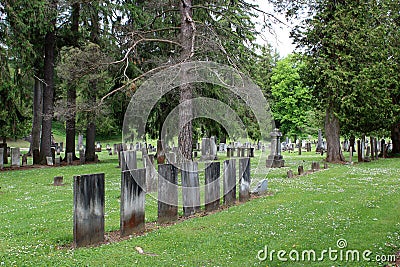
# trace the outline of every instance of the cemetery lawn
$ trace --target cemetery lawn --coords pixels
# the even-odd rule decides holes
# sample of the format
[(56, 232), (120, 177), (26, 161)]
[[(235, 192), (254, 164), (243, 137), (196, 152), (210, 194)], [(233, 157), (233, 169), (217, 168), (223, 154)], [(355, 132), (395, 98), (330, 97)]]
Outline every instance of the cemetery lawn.
[[(73, 240), (73, 191), (72, 184), (74, 175), (104, 172), (106, 181), (106, 207), (105, 226), (106, 232), (117, 231), (119, 227), (120, 172), (117, 166), (116, 156), (110, 157), (103, 151), (100, 156), (101, 163), (57, 168), (46, 167), (27, 170), (0, 171), (0, 266), (11, 266), (295, 266), (384, 266), (377, 259), (396, 254), (400, 249), (400, 159), (382, 159), (369, 163), (350, 165), (330, 165), (330, 169), (291, 179), (286, 178), (286, 173), (289, 168), (296, 174), (298, 164), (304, 164), (305, 169), (309, 169), (312, 161), (320, 161), (322, 157), (313, 153), (305, 153), (301, 156), (283, 153), (288, 167), (272, 170), (266, 175), (266, 168), (255, 169), (254, 159), (251, 174), (255, 182), (266, 177), (269, 181), (270, 194), (208, 216), (193, 218), (168, 227), (163, 227), (118, 243), (105, 244), (97, 247), (73, 249), (69, 246)], [(150, 195), (146, 201), (146, 221), (151, 222), (157, 219), (157, 203)], [(302, 251), (316, 251), (316, 260), (302, 261)], [(53, 176), (64, 175), (64, 186), (52, 186)], [(267, 246), (269, 255), (265, 261), (260, 261), (256, 255)], [(335, 261), (326, 252), (321, 259), (321, 251), (330, 249), (339, 251)], [(350, 258), (346, 262), (346, 251), (359, 251), (360, 259)], [(286, 251), (287, 262), (279, 261), (276, 253), (280, 250)], [(340, 238), (348, 243), (343, 249), (338, 249), (337, 242)], [(372, 251), (368, 256), (371, 261), (364, 261), (361, 254), (367, 250)], [(299, 254), (299, 261), (293, 261), (288, 256), (296, 257), (296, 250)], [(143, 248), (144, 253), (140, 255), (135, 247)], [(272, 254), (273, 262), (269, 261), (272, 250), (277, 251)]]

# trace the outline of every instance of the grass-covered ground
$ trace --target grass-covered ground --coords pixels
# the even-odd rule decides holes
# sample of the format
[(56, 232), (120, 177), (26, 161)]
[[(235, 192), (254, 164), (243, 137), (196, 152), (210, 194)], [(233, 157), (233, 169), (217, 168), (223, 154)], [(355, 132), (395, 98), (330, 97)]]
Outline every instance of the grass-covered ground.
[[(302, 164), (309, 170), (312, 161), (321, 161), (322, 157), (313, 153), (303, 153), (302, 157), (295, 154), (284, 154), (287, 167), (268, 171), (263, 167), (256, 168), (256, 160), (252, 160), (253, 187), (259, 179), (267, 177), (271, 194), (208, 216), (190, 219), (172, 226), (163, 227), (138, 237), (93, 248), (65, 249), (73, 240), (73, 194), (72, 183), (74, 175), (102, 172), (106, 174), (106, 209), (105, 224), (106, 232), (119, 230), (119, 211), (120, 177), (116, 156), (109, 156), (102, 151), (99, 164), (55, 168), (47, 167), (21, 171), (0, 171), (0, 265), (13, 266), (298, 266), (384, 266), (382, 262), (375, 262), (377, 258), (394, 254), (400, 250), (400, 159), (383, 159), (369, 163), (350, 165), (330, 165), (329, 169), (293, 179), (286, 178), (286, 172), (290, 167), (296, 174), (298, 165)], [(146, 222), (156, 221), (157, 216), (157, 202), (149, 195), (146, 201)], [(52, 186), (53, 176), (63, 175), (65, 186), (59, 187)], [(302, 260), (302, 252), (312, 250), (316, 252), (316, 259)], [(339, 248), (337, 243), (341, 238), (347, 242), (347, 246)], [(350, 257), (349, 252), (359, 252), (360, 260)], [(361, 256), (365, 250), (370, 261), (365, 261)], [(286, 251), (280, 255), (286, 262), (278, 259), (278, 250)], [(146, 254), (139, 254), (135, 247), (141, 247)], [(264, 257), (267, 249), (267, 259), (261, 262), (257, 256)], [(295, 257), (299, 252), (299, 261), (289, 259)]]

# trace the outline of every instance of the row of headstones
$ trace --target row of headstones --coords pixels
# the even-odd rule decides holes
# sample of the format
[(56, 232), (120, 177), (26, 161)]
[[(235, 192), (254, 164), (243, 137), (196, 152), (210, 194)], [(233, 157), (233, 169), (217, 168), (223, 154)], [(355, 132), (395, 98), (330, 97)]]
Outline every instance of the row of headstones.
[(282, 142), (281, 145), (281, 150), (290, 152), (295, 150), (296, 146), (298, 149), (299, 155), (301, 155), (302, 149), (304, 149), (308, 152), (311, 152), (312, 150), (312, 144), (310, 141), (300, 140), (298, 141), (301, 142), (301, 145), (299, 145), (295, 143), (288, 143)]
[[(358, 162), (368, 162), (372, 160), (376, 160), (380, 157), (386, 158), (388, 153), (391, 147), (391, 143), (386, 144), (385, 138), (380, 141), (376, 138), (371, 136), (369, 141), (363, 136), (361, 140), (357, 140), (357, 158)], [(353, 147), (350, 141), (346, 140), (342, 144), (343, 150), (350, 152), (349, 162), (353, 162), (352, 158), (353, 156)]]
[(9, 156), (7, 149), (1, 148), (0, 149), (0, 169), (3, 169), (5, 163), (8, 163), (8, 156), (12, 157), (11, 158), (11, 167), (20, 167), (21, 163), (21, 159), (20, 148), (10, 148)]
[[(303, 165), (298, 166), (298, 176), (301, 176), (308, 173), (312, 173), (321, 170), (319, 162), (312, 162), (311, 166), (311, 170), (305, 172)], [(293, 172), (292, 170), (288, 170), (287, 173), (287, 177), (289, 178), (293, 178), (294, 176)], [(324, 169), (328, 169), (328, 164), (326, 163), (324, 163)]]
[[(104, 241), (104, 217), (105, 211), (104, 206), (105, 200), (104, 173), (74, 176), (74, 245), (78, 247), (97, 244)], [(126, 236), (145, 230), (145, 199), (146, 169), (122, 170), (121, 175), (120, 229), (120, 236)], [(175, 222), (178, 218), (178, 168), (171, 164), (158, 165), (158, 223)], [(186, 162), (182, 167), (181, 173), (183, 206), (184, 215), (188, 216), (200, 211), (200, 192), (198, 166), (196, 162)], [(205, 211), (211, 211), (218, 209), (220, 205), (220, 162), (210, 162), (205, 170)], [(223, 190), (224, 194), (222, 202), (226, 205), (232, 205), (236, 200), (236, 161), (233, 159), (224, 161)], [(240, 183), (239, 196), (239, 201), (247, 201), (250, 196), (250, 158), (241, 158), (239, 162)]]

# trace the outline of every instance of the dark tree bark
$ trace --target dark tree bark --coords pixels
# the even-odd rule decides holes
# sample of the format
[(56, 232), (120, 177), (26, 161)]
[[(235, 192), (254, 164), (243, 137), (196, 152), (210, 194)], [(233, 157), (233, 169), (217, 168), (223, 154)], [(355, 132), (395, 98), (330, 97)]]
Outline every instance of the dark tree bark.
[[(96, 116), (96, 110), (92, 110), (91, 112), (88, 112), (87, 117), (86, 143), (85, 159), (87, 162), (91, 162), (95, 161), (95, 146), (96, 126), (95, 122)], [(91, 41), (96, 44), (99, 44), (99, 37), (100, 33), (99, 18), (98, 11), (96, 6), (92, 6), (92, 11), (91, 20), (92, 26), (90, 36)], [(96, 101), (97, 83), (96, 79), (89, 82), (90, 87), (88, 93), (88, 103), (95, 105)], [(93, 107), (89, 107), (90, 110)]]
[(326, 161), (329, 162), (340, 162), (345, 161), (344, 157), (341, 150), (340, 141), (340, 127), (339, 120), (333, 111), (333, 108), (328, 108), (326, 112), (325, 123), (325, 132), (327, 143), (327, 152)]
[[(193, 134), (192, 123), (193, 115), (191, 99), (193, 94), (191, 85), (184, 82), (180, 89), (179, 123), (179, 130), (178, 143), (179, 149), (185, 159), (190, 160), (192, 159), (192, 142)], [(193, 41), (195, 28), (192, 16), (192, 0), (181, 0), (180, 4), (181, 24), (181, 38), (182, 52), (181, 57), (183, 62), (191, 58), (194, 52), (194, 45)], [(182, 70), (182, 79), (185, 80), (185, 76), (188, 75), (185, 70)]]
[[(52, 28), (50, 31), (46, 33), (45, 38), (45, 43), (44, 74), (45, 86), (43, 92), (43, 107), (42, 126), (41, 139), (40, 150), (41, 164), (46, 164), (46, 157), (52, 156), (51, 149), (52, 122), (54, 111), (54, 70), (55, 48), (56, 36), (55, 31), (56, 19), (54, 18), (51, 20)], [(56, 11), (56, 2), (53, 1), (51, 4), (54, 12)]]
[[(95, 140), (96, 134), (95, 115), (95, 111), (92, 111), (87, 113), (87, 118), (88, 124), (87, 122), (86, 137), (86, 146), (85, 157), (85, 161), (90, 162), (96, 161), (95, 160)], [(90, 90), (88, 98), (90, 104), (91, 103), (95, 103), (96, 99), (97, 83), (96, 81), (92, 81), (91, 83), (90, 81)]]
[(43, 102), (42, 104), (43, 98), (43, 86), (42, 82), (35, 78), (34, 90), (33, 103), (33, 109), (32, 132), (32, 137), (30, 150), (32, 154), (33, 160), (33, 164), (40, 164), (40, 136), (41, 132), (42, 114)]
[(400, 123), (393, 125), (391, 131), (392, 149), (392, 153), (395, 154), (396, 154), (400, 153)]
[(86, 135), (86, 144), (85, 157), (85, 161), (90, 162), (96, 161), (95, 160), (95, 143), (96, 127), (94, 122), (89, 122), (87, 126)]
[[(68, 83), (67, 92), (67, 104), (68, 116), (66, 120), (66, 145), (65, 162), (67, 159), (67, 153), (73, 153), (73, 159), (76, 160), (77, 158), (75, 152), (75, 146), (76, 124), (76, 86), (72, 83)], [(80, 6), (79, 2), (72, 5), (71, 26), (71, 39), (70, 41), (72, 46), (76, 47), (78, 46), (79, 28)]]

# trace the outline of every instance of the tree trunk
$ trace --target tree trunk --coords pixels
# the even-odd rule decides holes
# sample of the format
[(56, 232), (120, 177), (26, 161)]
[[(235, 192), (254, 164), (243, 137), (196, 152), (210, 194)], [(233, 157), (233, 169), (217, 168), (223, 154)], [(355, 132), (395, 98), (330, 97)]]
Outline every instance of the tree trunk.
[(392, 152), (393, 154), (397, 154), (400, 153), (400, 123), (397, 123), (392, 126), (391, 132), (392, 148)]
[[(76, 124), (76, 84), (72, 83), (68, 83), (67, 92), (67, 113), (68, 115), (66, 121), (66, 142), (65, 162), (67, 159), (67, 153), (73, 153), (73, 160), (77, 159), (75, 152), (75, 146)], [(79, 28), (80, 7), (80, 3), (77, 2), (72, 5), (71, 26), (71, 32), (72, 36), (71, 41), (71, 45), (78, 48)]]
[[(95, 160), (95, 141), (96, 129), (95, 120), (96, 116), (95, 114), (95, 110), (92, 111), (87, 113), (87, 122), (86, 138), (86, 142), (85, 161), (90, 162), (96, 161)], [(88, 99), (88, 103), (93, 103), (94, 106), (96, 102), (97, 81), (92, 81), (88, 84), (90, 84)]]
[[(86, 140), (86, 144), (85, 159), (87, 162), (91, 162), (95, 161), (95, 143), (96, 127), (95, 122), (96, 114), (96, 110), (92, 110), (87, 113), (87, 121)], [(92, 5), (93, 11), (91, 15), (91, 19), (92, 25), (90, 34), (90, 38), (93, 43), (99, 44), (99, 36), (100, 32), (99, 23), (99, 17), (97, 7), (93, 6)], [(92, 106), (88, 108), (90, 109), (96, 104), (97, 82), (96, 79), (89, 82), (90, 87), (88, 93), (88, 103), (92, 103)]]
[(30, 150), (32, 154), (33, 160), (33, 164), (40, 164), (40, 136), (41, 132), (42, 114), (43, 102), (42, 104), (43, 98), (43, 86), (42, 82), (35, 78), (34, 90), (33, 103), (33, 108), (32, 131), (32, 135), (31, 146)]
[[(183, 84), (180, 88), (179, 124), (179, 130), (178, 143), (179, 149), (183, 157), (188, 160), (192, 160), (192, 142), (193, 134), (192, 123), (193, 115), (191, 98), (192, 100), (192, 85), (183, 82)], [(189, 60), (194, 51), (193, 43), (194, 31), (194, 23), (192, 17), (192, 0), (183, 0), (180, 2), (181, 24), (181, 43), (183, 48), (181, 57), (182, 61)], [(187, 74), (185, 70), (182, 70), (182, 78), (184, 82)]]
[(73, 160), (77, 159), (75, 152), (75, 148), (76, 122), (76, 90), (75, 85), (68, 83), (67, 94), (67, 107), (66, 130), (66, 136), (65, 159), (66, 162), (67, 158), (67, 154), (69, 153), (73, 153)]
[[(46, 164), (46, 157), (52, 156), (51, 149), (52, 122), (54, 111), (54, 64), (55, 42), (56, 41), (55, 28), (56, 21), (55, 18), (51, 20), (52, 25), (52, 29), (46, 34), (45, 39), (45, 47), (44, 70), (44, 75), (45, 85), (43, 93), (43, 106), (42, 129), (41, 135), (40, 154), (41, 158), (40, 163), (42, 164)], [(56, 8), (56, 4), (53, 0), (52, 4), (53, 6), (52, 8), (55, 12)]]
[(345, 160), (341, 150), (340, 141), (340, 127), (339, 120), (335, 114), (334, 114), (333, 110), (330, 106), (326, 111), (325, 124), (325, 132), (327, 143), (327, 154), (326, 161), (329, 162), (342, 162)]
[(88, 162), (94, 162), (95, 160), (95, 141), (96, 127), (94, 122), (89, 122), (87, 126), (86, 135), (86, 142), (85, 161)]

